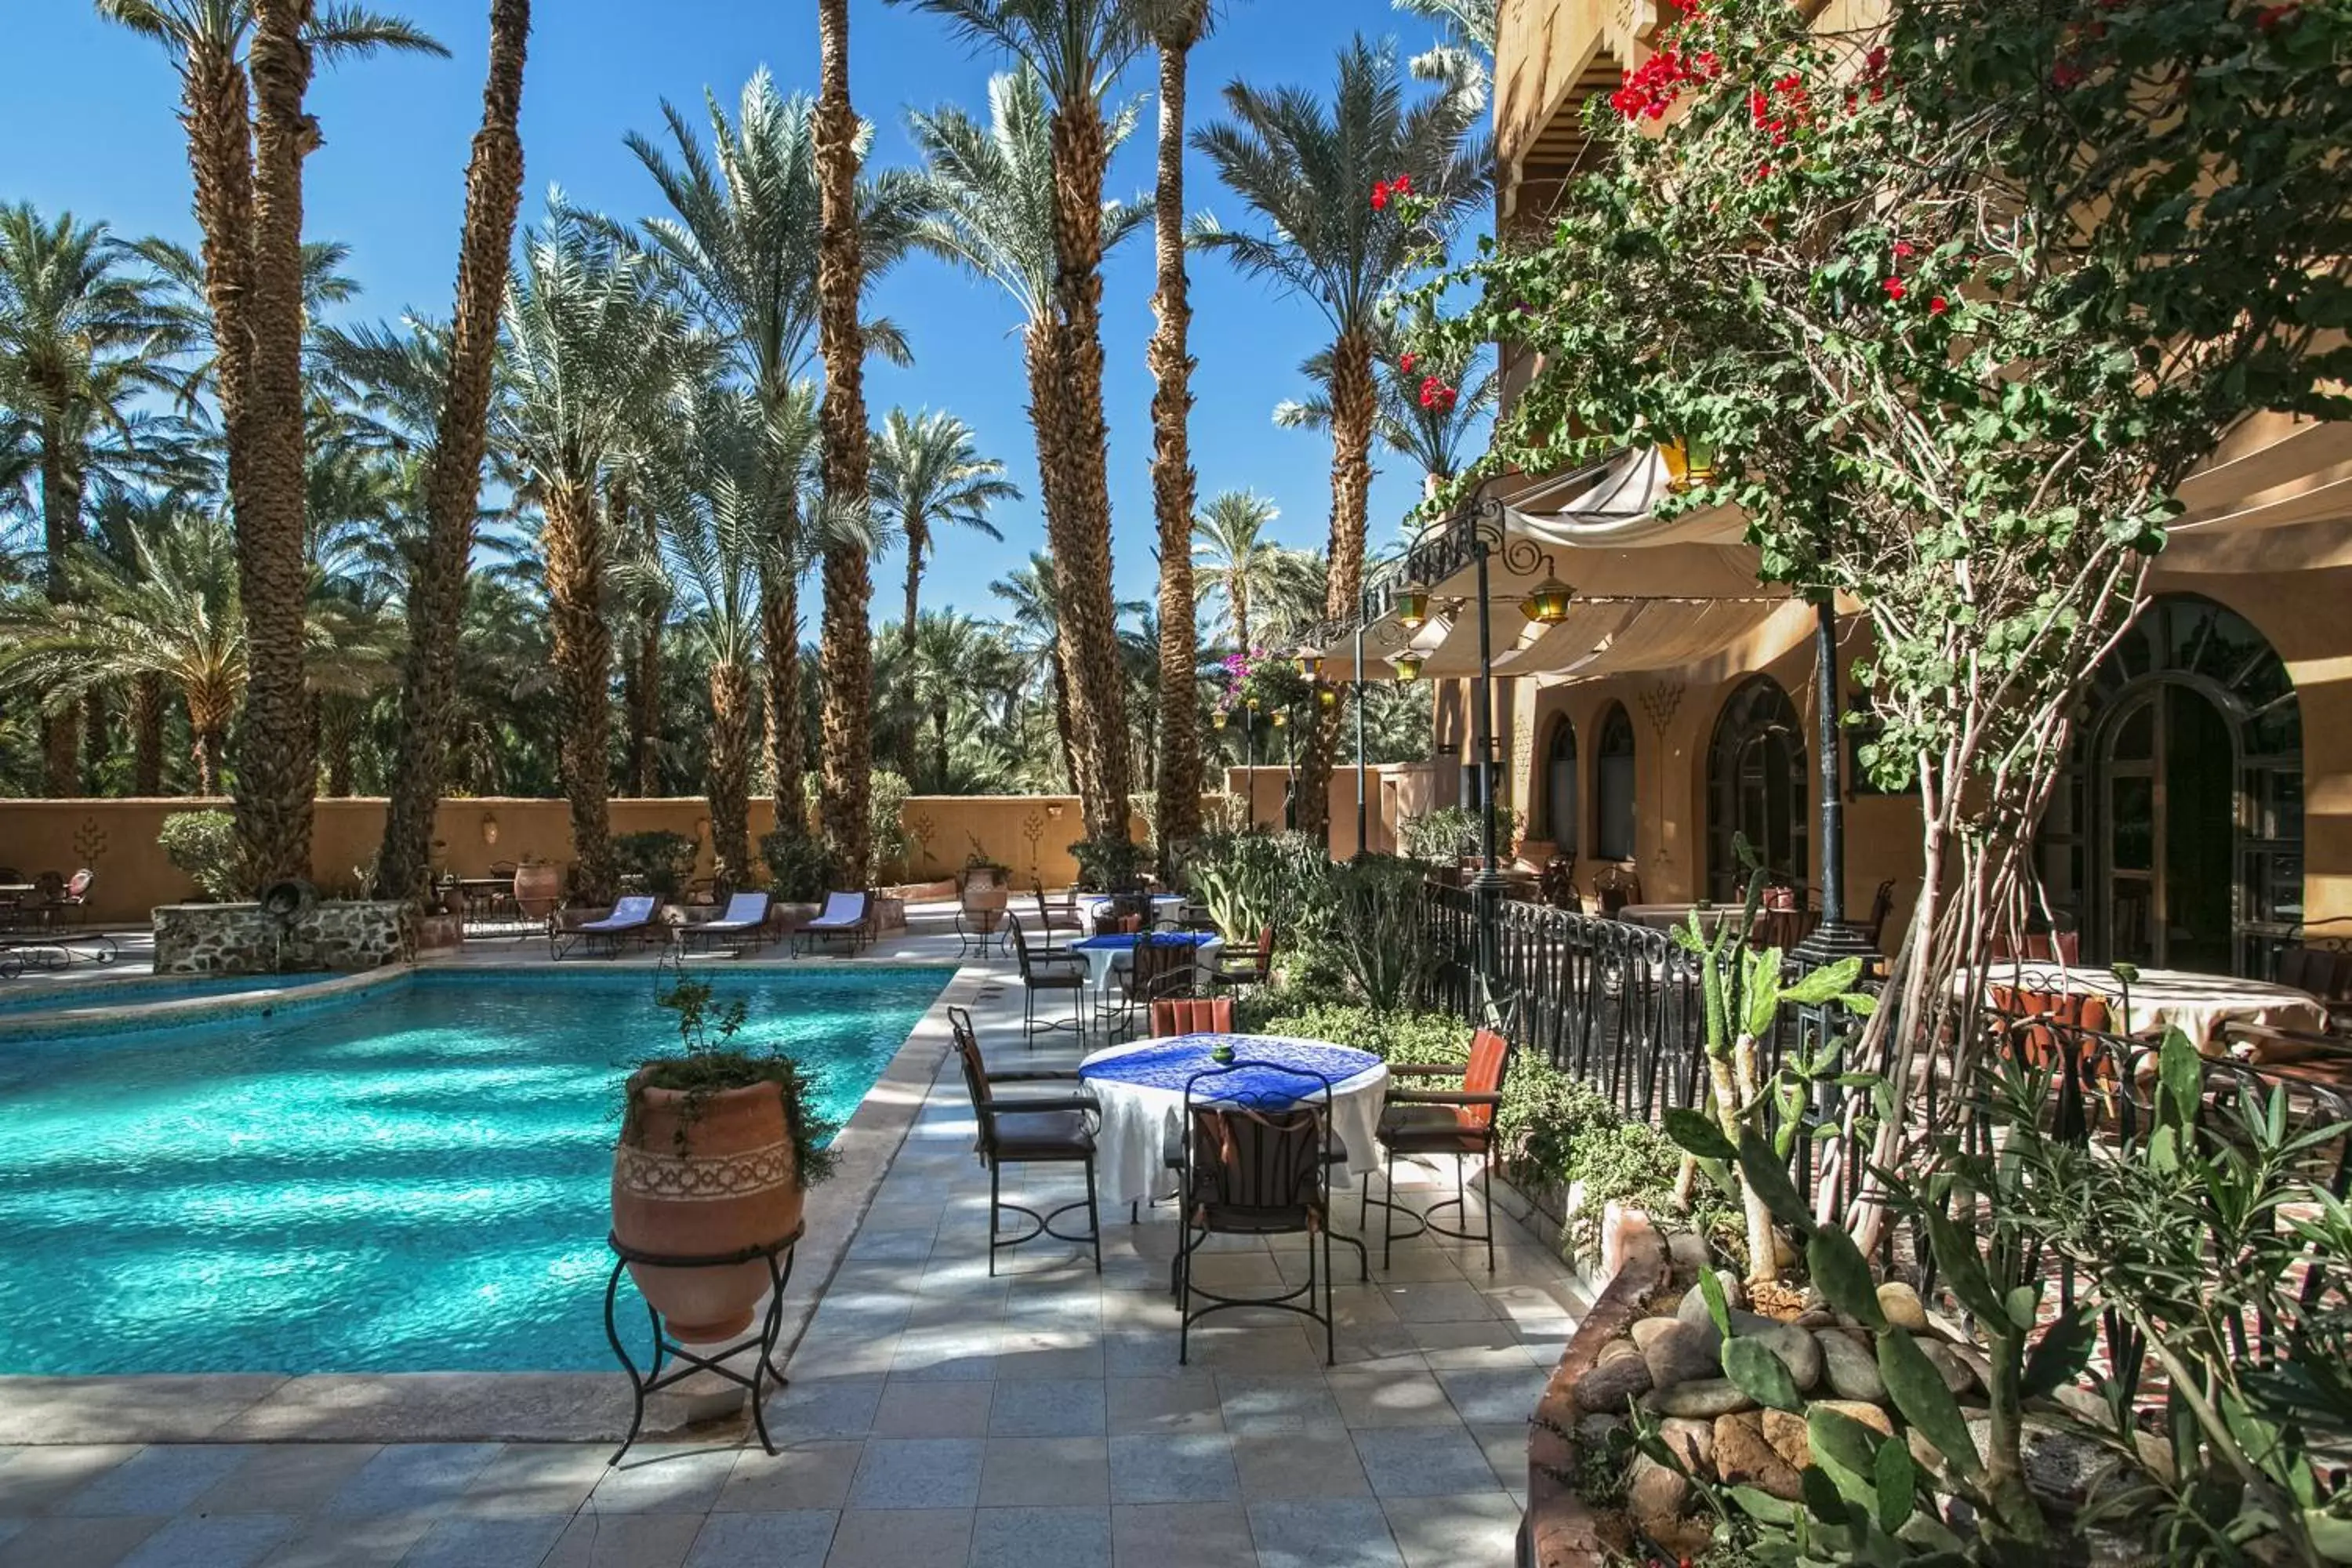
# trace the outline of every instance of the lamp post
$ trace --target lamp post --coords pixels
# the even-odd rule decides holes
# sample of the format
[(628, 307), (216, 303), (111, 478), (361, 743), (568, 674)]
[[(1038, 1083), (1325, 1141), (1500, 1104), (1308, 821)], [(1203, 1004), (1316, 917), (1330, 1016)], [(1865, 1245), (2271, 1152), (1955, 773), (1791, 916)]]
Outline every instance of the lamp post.
[(1790, 953), (1790, 960), (1811, 968), (1853, 955), (1864, 958), (1866, 966), (1875, 966), (1881, 956), (1867, 933), (1845, 921), (1844, 826), (1843, 806), (1840, 684), (1836, 666), (1836, 616), (1833, 594), (1824, 590), (1815, 595), (1815, 694), (1822, 850), (1822, 921)]
[(1499, 924), (1502, 896), (1507, 882), (1500, 869), (1496, 843), (1493, 698), (1493, 668), (1490, 582), (1490, 544), (1486, 530), (1486, 509), (1492, 504), (1481, 499), (1475, 525), (1478, 530), (1474, 545), (1477, 589), (1480, 674), (1475, 685), (1474, 742), (1477, 748), (1481, 867), (1470, 885), (1478, 930), (1478, 964), (1491, 1001), (1500, 983)]

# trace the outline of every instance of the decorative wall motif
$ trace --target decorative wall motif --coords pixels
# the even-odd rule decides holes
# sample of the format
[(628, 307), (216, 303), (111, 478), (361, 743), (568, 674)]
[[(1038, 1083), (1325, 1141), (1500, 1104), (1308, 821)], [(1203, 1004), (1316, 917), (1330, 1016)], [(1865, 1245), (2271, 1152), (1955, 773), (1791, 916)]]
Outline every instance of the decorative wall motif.
[(1030, 850), (1030, 867), (1034, 878), (1037, 874), (1039, 867), (1039, 846), (1045, 826), (1045, 820), (1040, 813), (1031, 812), (1025, 816), (1022, 827), (1022, 834), (1028, 843)]
[(82, 865), (92, 866), (105, 856), (108, 845), (108, 833), (94, 816), (86, 816), (75, 831), (72, 841), (77, 858)]

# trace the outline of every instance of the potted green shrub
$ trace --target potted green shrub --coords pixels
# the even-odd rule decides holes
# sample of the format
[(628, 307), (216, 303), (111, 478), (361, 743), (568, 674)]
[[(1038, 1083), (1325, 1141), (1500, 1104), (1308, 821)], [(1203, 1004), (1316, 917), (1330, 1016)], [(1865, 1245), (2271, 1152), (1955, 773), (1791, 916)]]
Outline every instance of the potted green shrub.
[[(747, 1014), (740, 998), (714, 1006), (713, 987), (673, 958), (657, 970), (656, 1001), (676, 1017), (680, 1050), (643, 1060), (626, 1080), (625, 1113), (614, 1163), (611, 1200), (614, 1236), (633, 1250), (672, 1257), (725, 1256), (779, 1242), (800, 1226), (806, 1188), (830, 1173), (834, 1158), (826, 1144), (835, 1128), (818, 1109), (814, 1080), (789, 1053), (774, 1047), (749, 1051), (733, 1045)], [(674, 1268), (632, 1263), (629, 1269), (640, 1291), (685, 1343), (715, 1343), (742, 1333), (771, 1281), (765, 1262), (757, 1258), (729, 1268)]]

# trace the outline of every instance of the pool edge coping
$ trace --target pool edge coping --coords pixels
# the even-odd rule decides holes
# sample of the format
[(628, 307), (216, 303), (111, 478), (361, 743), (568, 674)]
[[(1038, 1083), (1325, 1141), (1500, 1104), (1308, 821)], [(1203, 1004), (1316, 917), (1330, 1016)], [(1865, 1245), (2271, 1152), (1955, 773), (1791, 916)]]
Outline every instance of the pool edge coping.
[[(54, 1374), (0, 1374), (0, 1447), (223, 1443), (610, 1442), (627, 1424), (626, 1384), (616, 1368), (590, 1372)], [(947, 981), (849, 1117), (834, 1144), (840, 1155), (834, 1176), (808, 1192), (805, 1212), (809, 1237), (796, 1255), (778, 1344), (786, 1367), (905, 1144), (952, 1044), (948, 1007), (971, 1005), (982, 989), (1004, 984), (986, 964), (939, 963)], [(694, 1435), (740, 1443), (750, 1436), (748, 1409), (740, 1409)], [(401, 964), (352, 977), (378, 983), (415, 967)]]

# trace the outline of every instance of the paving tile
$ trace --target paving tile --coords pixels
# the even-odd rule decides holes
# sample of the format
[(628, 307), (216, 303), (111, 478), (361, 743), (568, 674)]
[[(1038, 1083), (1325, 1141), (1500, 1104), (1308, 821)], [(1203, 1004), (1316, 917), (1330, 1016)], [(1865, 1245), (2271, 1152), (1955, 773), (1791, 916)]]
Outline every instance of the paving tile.
[(1383, 1295), (1401, 1321), (1410, 1322), (1473, 1321), (1492, 1320), (1500, 1316), (1496, 1308), (1478, 1290), (1456, 1278), (1449, 1281), (1423, 1283), (1395, 1281), (1392, 1277), (1382, 1277)]
[(261, 1568), (394, 1568), (435, 1521), (425, 1515), (395, 1515), (309, 1521), (264, 1561)]
[(837, 1510), (845, 1505), (866, 1445), (861, 1441), (797, 1443), (771, 1457), (753, 1445), (741, 1451), (714, 1507), (714, 1514), (734, 1512), (773, 1514)]
[(891, 1366), (891, 1376), (903, 1380), (985, 1381), (993, 1379), (1000, 1336), (995, 1327), (973, 1328), (967, 1322), (956, 1326), (911, 1328), (900, 1336)]
[(337, 1516), (438, 1510), (450, 1505), (499, 1452), (502, 1445), (485, 1443), (386, 1446), (360, 1468), (328, 1501), (327, 1511)]
[(786, 1511), (714, 1514), (704, 1523), (685, 1562), (688, 1568), (823, 1568), (835, 1532), (838, 1515), (830, 1510), (799, 1510)]
[(994, 1372), (999, 1380), (1048, 1379), (1086, 1377), (1099, 1380), (1105, 1375), (1105, 1356), (1098, 1308), (1090, 1307), (1082, 1326), (1056, 1327), (1055, 1319), (1008, 1318), (999, 1341)]
[(588, 1509), (602, 1513), (705, 1513), (714, 1505), (740, 1454), (735, 1447), (639, 1445), (618, 1466), (606, 1470), (589, 1495)]
[(28, 1521), (21, 1519), (0, 1519), (0, 1544), (5, 1544), (9, 1538), (20, 1532), (26, 1526)]
[(1349, 1428), (1438, 1425), (1459, 1418), (1434, 1373), (1423, 1371), (1371, 1371), (1337, 1370), (1326, 1379)]
[(780, 1397), (771, 1401), (766, 1410), (771, 1432), (780, 1443), (789, 1439), (828, 1437), (863, 1437), (871, 1428), (885, 1385), (884, 1375), (874, 1373), (811, 1380), (795, 1377)]
[(575, 1516), (543, 1561), (542, 1568), (680, 1568), (705, 1521), (700, 1513), (600, 1513), (589, 1509)]
[(473, 1478), (453, 1507), (457, 1514), (478, 1517), (530, 1517), (570, 1513), (578, 1509), (608, 1476), (614, 1473), (607, 1462), (612, 1450), (600, 1444), (511, 1444)]
[(1103, 1336), (1106, 1376), (1114, 1379), (1140, 1377), (1150, 1378), (1174, 1376), (1193, 1369), (1179, 1364), (1177, 1331), (1172, 1308), (1165, 1305), (1167, 1298), (1161, 1298), (1163, 1326), (1142, 1328), (1106, 1328)]
[(53, 1505), (141, 1452), (138, 1445), (70, 1446), (23, 1447), (6, 1466), (0, 1466), (0, 1516), (24, 1516), (45, 1512)]
[(23, 1529), (0, 1544), (0, 1568), (114, 1568), (129, 1552), (169, 1521), (160, 1517), (140, 1518), (112, 1517), (70, 1518), (54, 1517), (29, 1520)]
[(894, 1510), (938, 1509), (970, 1510), (977, 1500), (983, 1449), (982, 1441), (962, 1439), (874, 1439), (867, 1442), (852, 1487), (849, 1504), (853, 1510)]
[(1107, 1507), (1043, 1507), (1035, 1508), (982, 1508), (975, 1516), (968, 1568), (1110, 1568), (1113, 1562), (1110, 1510)]
[(173, 1515), (188, 1507), (252, 1457), (254, 1449), (234, 1445), (159, 1445), (147, 1447), (57, 1502), (51, 1511), (77, 1516), (123, 1515)]
[(911, 1380), (887, 1381), (871, 1426), (875, 1436), (891, 1437), (980, 1437), (989, 1431), (991, 1400), (996, 1386), (992, 1383)]
[(1113, 1501), (1122, 1503), (1232, 1500), (1240, 1495), (1229, 1439), (1224, 1434), (1129, 1435), (1110, 1438), (1108, 1448)]
[(1107, 1503), (1109, 1497), (1108, 1442), (1100, 1436), (990, 1438), (985, 1444), (979, 1501), (982, 1507), (1035, 1507)]
[[(887, 1374), (896, 1357), (901, 1335), (896, 1323), (886, 1331), (858, 1328), (813, 1328), (793, 1349), (786, 1364), (791, 1380), (830, 1379), (866, 1374)], [(905, 1315), (903, 1309), (898, 1315), (902, 1322)]]
[(1529, 1365), (1510, 1370), (1438, 1370), (1434, 1374), (1461, 1417), (1468, 1423), (1497, 1423), (1530, 1417), (1549, 1379), (1549, 1369)]
[(555, 1515), (531, 1519), (445, 1518), (432, 1524), (401, 1561), (401, 1568), (532, 1568), (543, 1560), (569, 1524), (566, 1516)]
[(987, 1429), (991, 1436), (1081, 1436), (1104, 1435), (1106, 1428), (1105, 1384), (1101, 1379), (1005, 1380), (995, 1384)]
[(1474, 1441), (1477, 1443), (1504, 1489), (1524, 1502), (1529, 1481), (1528, 1460), (1528, 1425), (1525, 1420), (1505, 1424), (1474, 1424), (1469, 1428)]
[(1282, 1321), (1258, 1324), (1195, 1326), (1191, 1335), (1190, 1363), (1221, 1373), (1313, 1373), (1324, 1370), (1323, 1334), (1318, 1324), (1311, 1343), (1297, 1320), (1284, 1313)]
[(290, 1516), (268, 1514), (242, 1514), (208, 1517), (187, 1514), (171, 1521), (121, 1559), (121, 1568), (254, 1568), (297, 1532), (298, 1521)]
[(1238, 1500), (1212, 1502), (1118, 1505), (1111, 1510), (1116, 1568), (1250, 1568), (1256, 1561), (1246, 1514)]
[(1381, 1505), (1407, 1568), (1514, 1568), (1521, 1508), (1513, 1499), (1498, 1496), (1461, 1496), (1440, 1499), (1390, 1499)]
[(1250, 1501), (1309, 1500), (1370, 1496), (1370, 1489), (1352, 1443), (1344, 1430), (1326, 1432), (1294, 1432), (1237, 1435), (1233, 1438), (1233, 1456), (1244, 1497)]
[(1234, 1434), (1342, 1430), (1342, 1416), (1323, 1375), (1319, 1373), (1276, 1375), (1223, 1373), (1216, 1373), (1223, 1428)]
[(1171, 1377), (1111, 1379), (1106, 1384), (1108, 1431), (1113, 1435), (1141, 1433), (1208, 1432), (1223, 1430), (1222, 1403), (1215, 1373), (1202, 1372)]
[(1481, 1448), (1459, 1424), (1439, 1427), (1362, 1429), (1352, 1434), (1358, 1453), (1375, 1494), (1384, 1500), (1398, 1497), (1440, 1497), (1498, 1490), (1497, 1480)]
[(1370, 1499), (1255, 1502), (1248, 1509), (1249, 1522), (1260, 1568), (1402, 1568), (1402, 1561), (1380, 1506)]
[(973, 1527), (973, 1513), (969, 1508), (902, 1510), (854, 1510), (842, 1514), (824, 1568), (940, 1568), (967, 1560)]
[(285, 1444), (252, 1446), (246, 1459), (193, 1503), (194, 1510), (207, 1513), (278, 1513), (301, 1516), (320, 1511), (332, 1496), (381, 1451), (379, 1446), (360, 1444)]

